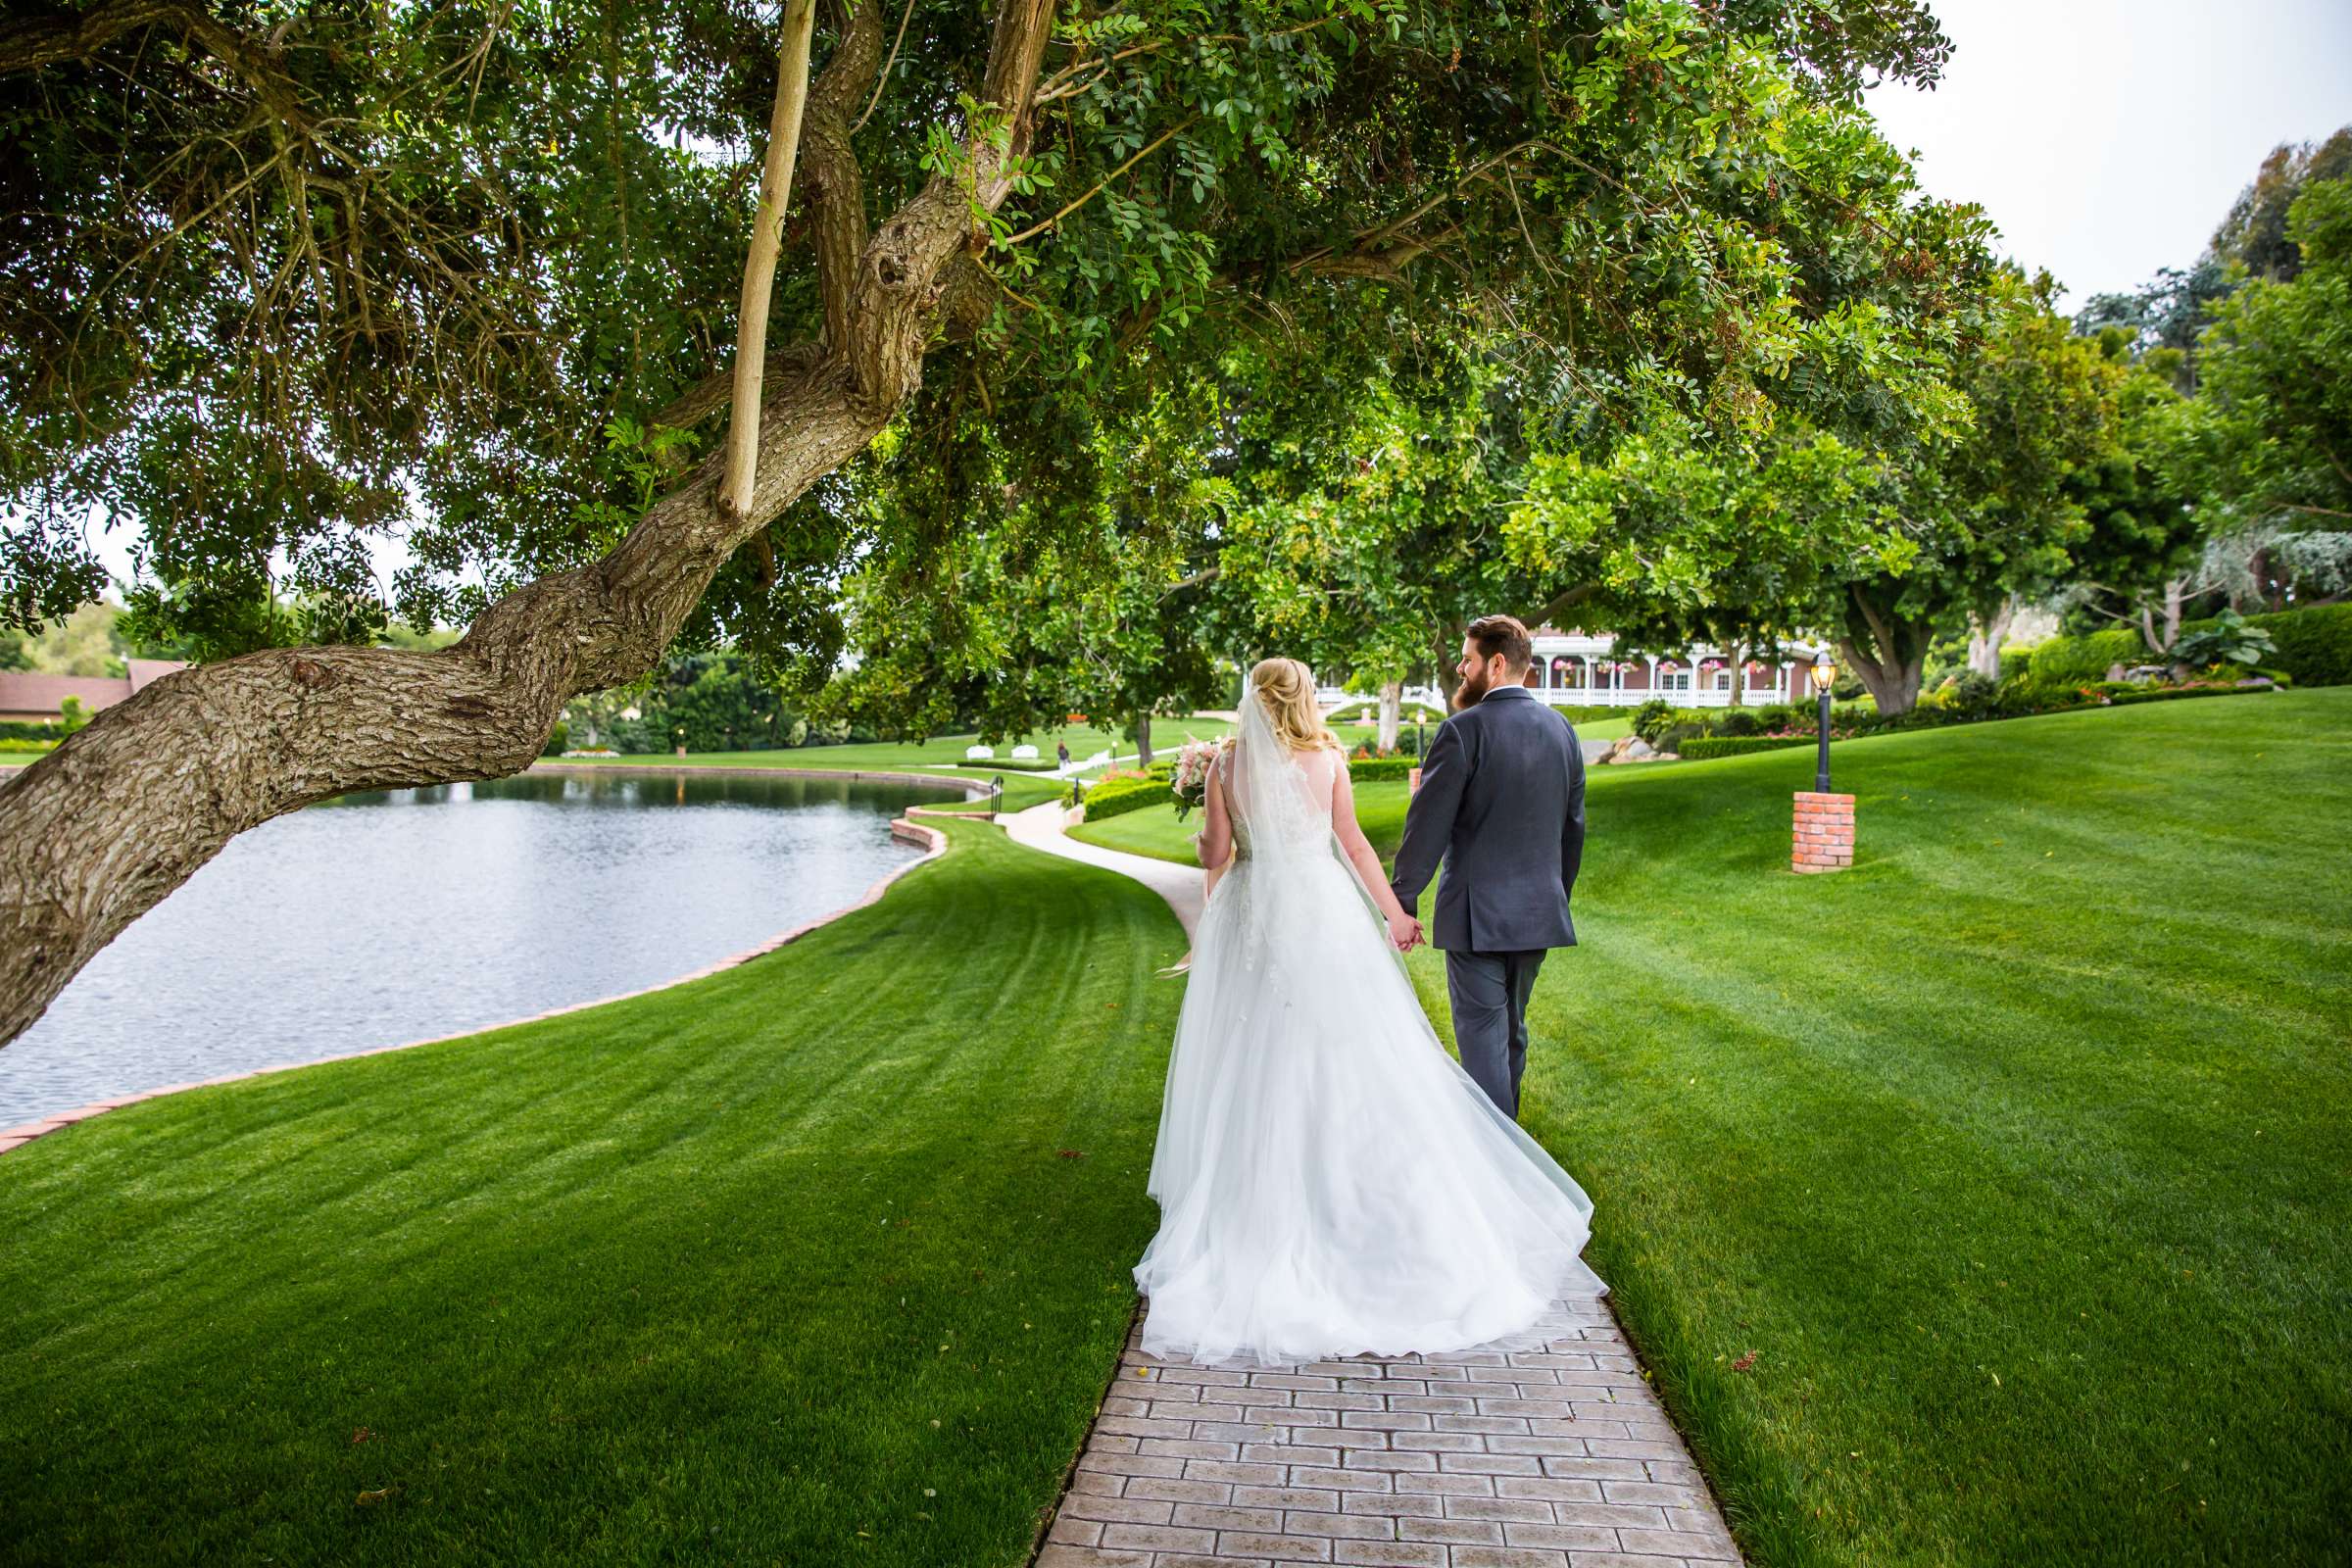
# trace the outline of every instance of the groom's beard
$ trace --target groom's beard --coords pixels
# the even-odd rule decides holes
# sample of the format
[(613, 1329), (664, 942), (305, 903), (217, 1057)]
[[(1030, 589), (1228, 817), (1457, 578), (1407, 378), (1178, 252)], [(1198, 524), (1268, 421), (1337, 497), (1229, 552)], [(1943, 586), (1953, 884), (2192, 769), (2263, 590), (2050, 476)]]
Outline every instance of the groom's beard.
[(1481, 702), (1491, 689), (1491, 682), (1488, 671), (1482, 668), (1474, 674), (1464, 678), (1457, 687), (1453, 697), (1453, 706), (1456, 711), (1463, 711)]

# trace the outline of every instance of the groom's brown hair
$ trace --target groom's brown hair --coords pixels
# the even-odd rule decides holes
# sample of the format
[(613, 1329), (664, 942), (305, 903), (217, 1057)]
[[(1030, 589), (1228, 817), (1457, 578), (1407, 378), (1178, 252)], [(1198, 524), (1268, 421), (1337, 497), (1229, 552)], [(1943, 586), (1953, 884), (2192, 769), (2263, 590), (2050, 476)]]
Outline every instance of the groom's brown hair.
[(1482, 616), (1468, 625), (1466, 633), (1478, 650), (1482, 660), (1501, 655), (1507, 670), (1514, 674), (1524, 673), (1532, 662), (1532, 642), (1527, 628), (1520, 620), (1506, 613)]

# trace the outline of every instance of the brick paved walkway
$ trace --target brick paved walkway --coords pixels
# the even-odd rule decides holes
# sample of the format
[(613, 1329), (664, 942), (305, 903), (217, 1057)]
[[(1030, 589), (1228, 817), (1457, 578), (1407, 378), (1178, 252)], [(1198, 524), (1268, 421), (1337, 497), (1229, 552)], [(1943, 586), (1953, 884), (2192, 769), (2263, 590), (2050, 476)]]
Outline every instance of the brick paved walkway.
[(1624, 1336), (1600, 1300), (1562, 1301), (1557, 1336), (1542, 1351), (1352, 1359), (1272, 1371), (1221, 1371), (1161, 1362), (1138, 1349), (1139, 1326), (1049, 1534), (1036, 1568), (1183, 1568), (1300, 1562), (1448, 1568), (1652, 1568), (1739, 1563), (1740, 1557), (1698, 1472), (1639, 1370)]
[[(1703, 1480), (1638, 1367), (1630, 1345), (1602, 1299), (1562, 1300), (1543, 1351), (1359, 1358), (1254, 1373), (1199, 1368), (1143, 1354), (1137, 1326), (1034, 1568), (1220, 1568), (1300, 1562), (1425, 1568), (1707, 1568), (1741, 1561)], [(1126, 873), (1163, 893), (1191, 932), (1199, 912), (1199, 872), (1064, 838), (1058, 806), (1000, 818), (1022, 843)]]

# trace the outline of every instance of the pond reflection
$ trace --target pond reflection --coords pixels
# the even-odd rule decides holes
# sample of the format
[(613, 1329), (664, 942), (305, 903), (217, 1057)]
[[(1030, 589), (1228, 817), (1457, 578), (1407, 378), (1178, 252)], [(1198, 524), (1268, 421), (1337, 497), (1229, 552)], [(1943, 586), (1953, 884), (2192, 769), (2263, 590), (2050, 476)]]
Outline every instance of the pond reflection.
[(666, 981), (850, 903), (886, 871), (918, 853), (891, 841), (887, 824), (907, 803), (955, 797), (844, 779), (710, 775), (681, 769), (657, 773), (574, 772), (345, 796), (247, 832), (96, 957), (25, 1034), (0, 1052), (0, 1127), (120, 1093), (466, 1030)]

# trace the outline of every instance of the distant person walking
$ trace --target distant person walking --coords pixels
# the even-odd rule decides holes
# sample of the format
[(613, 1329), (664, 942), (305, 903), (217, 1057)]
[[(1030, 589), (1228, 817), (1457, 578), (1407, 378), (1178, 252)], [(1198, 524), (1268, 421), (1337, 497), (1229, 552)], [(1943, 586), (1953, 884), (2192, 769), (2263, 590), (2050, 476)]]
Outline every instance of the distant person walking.
[(1070, 765), (1071, 756), (1066, 740), (1056, 742), (1056, 753), (1058, 764), (1061, 768), (1065, 769)]

